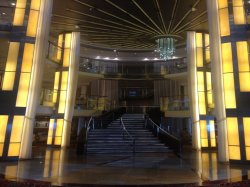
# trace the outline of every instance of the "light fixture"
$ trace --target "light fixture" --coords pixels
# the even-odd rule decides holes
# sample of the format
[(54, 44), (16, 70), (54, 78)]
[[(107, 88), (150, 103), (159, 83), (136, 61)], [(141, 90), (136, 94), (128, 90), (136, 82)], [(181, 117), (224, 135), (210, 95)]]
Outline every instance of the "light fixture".
[(165, 60), (172, 59), (173, 56), (175, 52), (175, 42), (178, 40), (176, 39), (181, 37), (174, 35), (162, 35), (155, 37), (155, 40), (157, 44), (156, 48), (157, 47), (156, 51), (160, 54), (160, 59)]
[(15, 6), (16, 5), (13, 1), (11, 4), (11, 6)]
[(145, 61), (146, 61), (150, 60), (147, 58), (142, 59)]

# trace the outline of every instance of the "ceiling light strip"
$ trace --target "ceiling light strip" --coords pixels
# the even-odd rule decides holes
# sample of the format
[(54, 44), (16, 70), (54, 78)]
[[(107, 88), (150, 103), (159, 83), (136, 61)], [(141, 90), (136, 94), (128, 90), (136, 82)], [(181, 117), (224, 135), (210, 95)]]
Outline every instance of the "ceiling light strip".
[(199, 26), (199, 25), (208, 21), (207, 19), (204, 20), (199, 22), (194, 25), (193, 25), (178, 32), (175, 34), (179, 34), (184, 32), (195, 27)]
[(196, 7), (198, 3), (200, 3), (201, 0), (197, 0), (196, 2), (191, 8), (183, 17), (175, 26), (171, 31), (171, 33), (176, 33), (174, 31), (178, 28), (180, 24), (184, 21), (189, 14), (192, 13), (192, 9)]
[(170, 31), (170, 30), (172, 26), (173, 21), (176, 15), (176, 12), (178, 11), (176, 11), (179, 4), (179, 0), (175, 0), (175, 4), (174, 5), (173, 10), (170, 21), (168, 28), (167, 34), (168, 33), (169, 35)]
[(113, 3), (109, 0), (104, 0), (119, 10), (130, 16), (132, 18), (136, 20), (144, 25), (150, 29), (154, 31), (159, 34), (161, 34), (161, 33), (152, 27), (142, 21), (138, 18), (134, 16), (130, 13), (120, 7), (114, 3)]
[(161, 12), (160, 6), (158, 0), (155, 0), (156, 5), (158, 10), (158, 13), (161, 19), (162, 26), (164, 27), (165, 35), (167, 32), (165, 22)]
[[(163, 34), (164, 34), (164, 32), (154, 21), (144, 10), (135, 0), (132, 0), (132, 1), (143, 14), (150, 20), (159, 31)], [(160, 10), (159, 11), (160, 13)]]

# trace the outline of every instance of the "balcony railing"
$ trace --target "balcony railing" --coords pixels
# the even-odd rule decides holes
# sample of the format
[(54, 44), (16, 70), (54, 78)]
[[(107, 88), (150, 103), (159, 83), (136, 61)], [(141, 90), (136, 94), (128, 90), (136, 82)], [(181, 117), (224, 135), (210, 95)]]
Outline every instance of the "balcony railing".
[(61, 63), (62, 55), (62, 48), (51, 42), (50, 43), (49, 41), (48, 46), (47, 58), (53, 61), (53, 62), (60, 63)]

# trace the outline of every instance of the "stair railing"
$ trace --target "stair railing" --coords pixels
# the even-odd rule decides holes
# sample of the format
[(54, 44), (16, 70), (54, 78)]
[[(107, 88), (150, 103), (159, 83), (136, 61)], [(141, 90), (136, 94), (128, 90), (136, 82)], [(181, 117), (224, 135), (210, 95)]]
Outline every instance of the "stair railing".
[(93, 116), (92, 115), (88, 122), (87, 126), (85, 127), (86, 131), (85, 140), (86, 144), (85, 142), (86, 146), (85, 147), (85, 152), (87, 153), (88, 139), (88, 135), (91, 128), (91, 124), (92, 125), (92, 129), (95, 129), (95, 121)]
[(174, 136), (169, 133), (162, 128), (153, 121), (152, 120), (151, 118), (147, 117), (145, 117), (145, 128), (150, 128), (155, 135), (167, 145), (171, 148), (176, 152), (181, 152), (181, 140)]
[(122, 117), (121, 116), (120, 121), (121, 128), (123, 132), (122, 131), (123, 138), (124, 140), (126, 135), (129, 139), (133, 140), (132, 141), (132, 145), (131, 145), (133, 148), (133, 154), (135, 154), (135, 139), (127, 130), (124, 124)]

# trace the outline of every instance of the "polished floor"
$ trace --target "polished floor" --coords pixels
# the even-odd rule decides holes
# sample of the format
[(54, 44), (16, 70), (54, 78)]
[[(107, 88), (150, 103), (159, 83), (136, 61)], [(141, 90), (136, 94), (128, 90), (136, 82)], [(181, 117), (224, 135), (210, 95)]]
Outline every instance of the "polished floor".
[(200, 153), (189, 149), (185, 150), (182, 154), (178, 156), (172, 153), (158, 154), (145, 154), (112, 156), (104, 155), (99, 155), (77, 156), (74, 149), (64, 150), (53, 148), (42, 148), (34, 147), (34, 158), (30, 160), (25, 160), (17, 162), (0, 162), (0, 174), (4, 174), (8, 180), (31, 179), (42, 181), (48, 181), (55, 185), (61, 185), (65, 183), (90, 184), (134, 185), (177, 184), (190, 183), (201, 184), (205, 181), (229, 179), (227, 180), (231, 182), (247, 179), (250, 175), (250, 166), (246, 165), (236, 165), (222, 164), (217, 162), (217, 154), (213, 152)]

